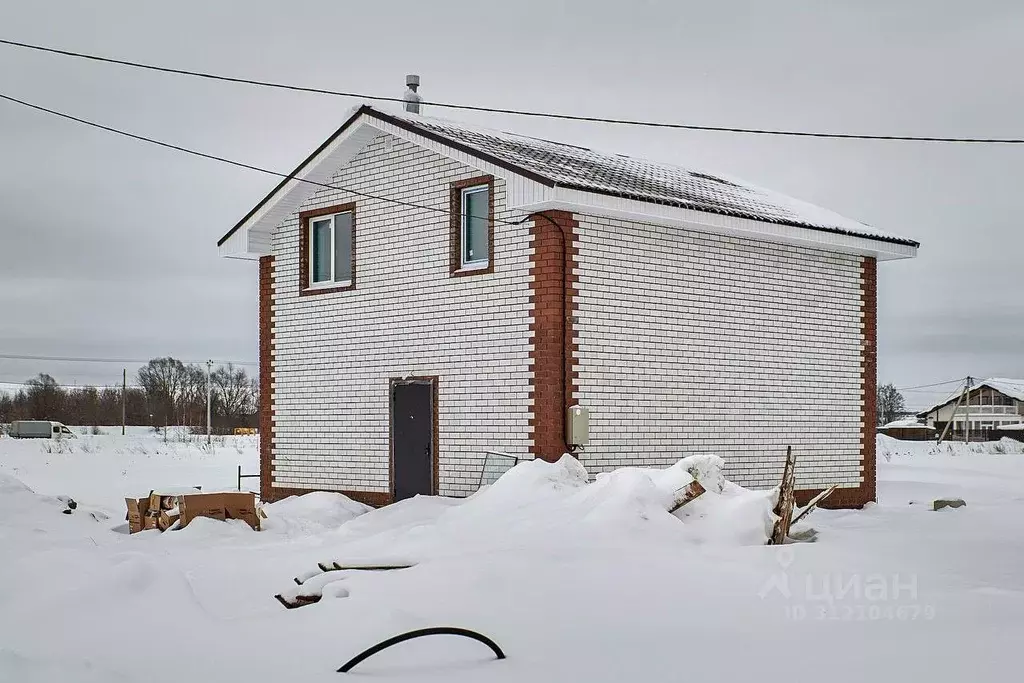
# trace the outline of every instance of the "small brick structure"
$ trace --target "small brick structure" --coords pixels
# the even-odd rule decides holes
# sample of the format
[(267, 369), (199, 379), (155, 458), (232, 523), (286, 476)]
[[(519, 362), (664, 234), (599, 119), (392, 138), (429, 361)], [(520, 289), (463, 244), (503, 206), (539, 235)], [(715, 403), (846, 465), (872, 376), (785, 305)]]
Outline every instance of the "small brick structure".
[[(855, 508), (875, 499), (876, 273), (876, 253), (892, 259), (912, 256), (917, 244), (823, 227), (820, 232), (771, 216), (766, 222), (646, 204), (641, 216), (632, 195), (607, 200), (608, 208), (573, 208), (570, 199), (547, 202), (544, 177), (474, 148), (476, 137), (450, 141), (410, 118), (391, 118), (364, 107), (296, 171), (332, 187), (279, 186), (221, 241), (226, 254), (259, 259), (261, 494), (265, 501), (314, 490), (338, 491), (372, 505), (386, 504), (394, 498), (390, 386), (407, 376), (435, 378), (435, 494), (465, 496), (478, 488), (488, 452), (556, 460), (565, 452), (565, 409), (578, 403), (591, 409), (590, 444), (575, 453), (592, 474), (627, 465), (665, 467), (688, 453), (711, 452), (725, 457), (728, 477), (744, 486), (777, 486), (788, 446), (797, 454), (798, 500), (804, 501), (833, 483), (840, 486), (826, 504)], [(306, 295), (306, 218), (342, 206), (357, 214), (352, 285)], [(457, 260), (458, 221), (450, 214), (459, 188), (484, 183), (491, 187), (489, 267), (462, 273)], [(715, 177), (694, 175), (694, 182), (711, 183)], [(728, 193), (740, 186), (719, 180)]]

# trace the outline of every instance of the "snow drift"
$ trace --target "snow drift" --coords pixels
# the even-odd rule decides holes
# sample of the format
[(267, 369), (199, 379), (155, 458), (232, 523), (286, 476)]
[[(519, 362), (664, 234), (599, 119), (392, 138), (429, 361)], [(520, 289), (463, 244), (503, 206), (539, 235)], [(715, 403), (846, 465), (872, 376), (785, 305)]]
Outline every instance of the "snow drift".
[[(724, 479), (721, 459), (713, 455), (689, 456), (666, 468), (623, 467), (597, 476), (592, 482), (582, 463), (567, 454), (555, 463), (538, 460), (524, 461), (504, 474), (496, 481), (463, 501), (419, 496), (363, 515), (337, 529), (337, 544), (328, 542), (346, 561), (418, 561), (464, 553), (469, 549), (482, 553), (519, 547), (561, 547), (589, 543), (611, 534), (652, 535), (670, 543), (690, 542), (741, 545), (764, 545), (772, 529), (775, 491), (750, 491)], [(707, 492), (674, 513), (669, 513), (677, 491), (698, 480)]]

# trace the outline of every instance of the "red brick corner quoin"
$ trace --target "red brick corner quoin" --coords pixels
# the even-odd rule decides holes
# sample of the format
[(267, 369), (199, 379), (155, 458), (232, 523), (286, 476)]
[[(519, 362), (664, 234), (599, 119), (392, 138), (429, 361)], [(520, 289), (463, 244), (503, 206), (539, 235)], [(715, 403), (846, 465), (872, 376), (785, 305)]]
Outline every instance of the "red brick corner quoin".
[(259, 258), (259, 310), (258, 314), (259, 334), (259, 386), (260, 476), (260, 496), (263, 501), (273, 500), (271, 475), (273, 434), (273, 401), (271, 375), (271, 361), (273, 345), (272, 316), (273, 272), (274, 256), (268, 255)]
[(578, 349), (574, 341), (573, 320), (576, 312), (577, 277), (574, 271), (578, 252), (576, 245), (577, 222), (571, 213), (563, 211), (549, 211), (534, 216), (531, 231), (533, 242), (530, 272), (532, 276), (530, 298), (532, 306), (530, 318), (531, 344), (530, 358), (532, 411), (529, 420), (534, 456), (551, 462), (558, 460), (567, 450), (565, 439), (565, 417), (567, 408), (573, 404), (577, 389), (577, 373), (573, 370)]
[[(274, 256), (269, 255), (259, 258), (259, 375), (260, 393), (259, 402), (260, 462), (260, 497), (263, 502), (272, 502), (293, 495), (303, 495), (311, 490), (274, 487), (273, 482), (274, 404), (272, 374), (272, 353), (274, 348), (273, 319)], [(390, 494), (384, 492), (340, 491), (354, 500), (373, 506), (382, 506), (391, 502)]]
[[(864, 257), (861, 264), (862, 352), (862, 402), (863, 419), (861, 427), (861, 484), (855, 488), (838, 488), (821, 506), (827, 508), (859, 508), (877, 499), (876, 476), (877, 354), (877, 263), (876, 258)], [(796, 494), (797, 503), (803, 505), (820, 490), (800, 490)], [(799, 458), (796, 466), (799, 473)]]

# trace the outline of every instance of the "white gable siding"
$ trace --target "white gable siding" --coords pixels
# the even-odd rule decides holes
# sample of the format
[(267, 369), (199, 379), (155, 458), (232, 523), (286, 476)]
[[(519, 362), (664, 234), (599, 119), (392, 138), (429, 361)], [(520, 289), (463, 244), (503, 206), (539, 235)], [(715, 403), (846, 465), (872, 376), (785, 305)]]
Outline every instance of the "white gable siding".
[(862, 387), (861, 257), (747, 239), (577, 215), (578, 279), (576, 338), (577, 402), (591, 409), (591, 442), (579, 457), (592, 474), (623, 465), (667, 465), (686, 453), (716, 453), (725, 459), (728, 477), (745, 486), (765, 487), (778, 485), (787, 444), (798, 452), (798, 488), (820, 488), (833, 483), (853, 487), (861, 481)]
[[(494, 274), (454, 278), (449, 276), (449, 182), (479, 175), (479, 171), (390, 135), (381, 134), (330, 182), (363, 192), (438, 208), (446, 213), (406, 207), (330, 189), (319, 190), (300, 210), (356, 201), (356, 288), (352, 291), (304, 297), (298, 296), (298, 219), (295, 213), (274, 232), (273, 349), (273, 483), (276, 488), (389, 491), (389, 379), (406, 376), (439, 376), (439, 427), (440, 493), (464, 496), (476, 489), (487, 448), (523, 455), (530, 451), (529, 288), (530, 235), (527, 226), (499, 225), (494, 236)], [(517, 219), (506, 209), (505, 182), (495, 179), (495, 219)]]

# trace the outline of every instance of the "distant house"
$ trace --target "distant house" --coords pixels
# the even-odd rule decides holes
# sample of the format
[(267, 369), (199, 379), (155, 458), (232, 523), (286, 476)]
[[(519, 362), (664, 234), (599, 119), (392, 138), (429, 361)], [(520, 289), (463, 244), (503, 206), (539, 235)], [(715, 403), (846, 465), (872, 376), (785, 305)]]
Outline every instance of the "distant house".
[(935, 438), (936, 434), (935, 428), (919, 421), (916, 417), (905, 417), (893, 421), (886, 424), (879, 428), (878, 432), (901, 440), (930, 440)]
[(336, 490), (373, 505), (421, 494), (464, 496), (476, 490), (489, 451), (552, 460), (572, 451), (593, 474), (625, 465), (664, 466), (689, 453), (712, 452), (725, 457), (728, 476), (747, 487), (771, 487), (779, 482), (787, 444), (796, 448), (801, 496), (838, 483), (833, 505), (858, 506), (875, 499), (876, 262), (914, 257), (919, 244), (770, 191), (717, 175), (404, 112), (392, 114), (364, 105), (219, 241), (222, 256), (259, 260), (262, 497), (270, 499), (317, 489)]
[(977, 381), (972, 385), (964, 401), (963, 391), (959, 390), (943, 401), (919, 413), (918, 417), (941, 433), (951, 421), (950, 430), (955, 438), (962, 438), (966, 432), (978, 439), (999, 438), (998, 434), (992, 434), (993, 430), (1013, 431), (1024, 419), (1024, 379), (991, 378)]

